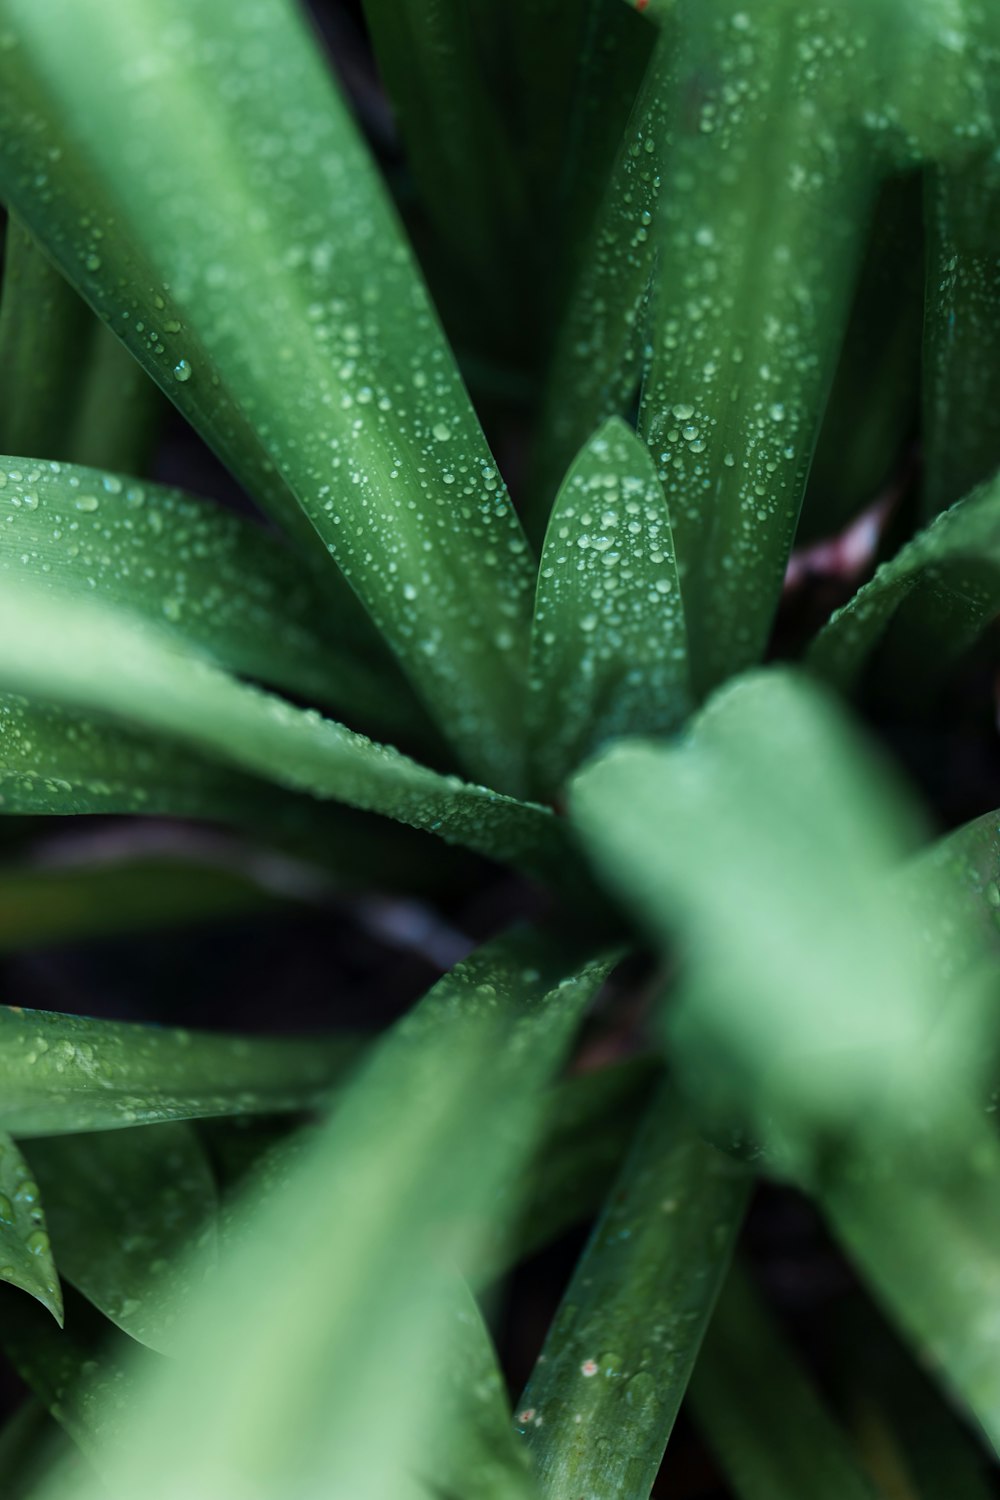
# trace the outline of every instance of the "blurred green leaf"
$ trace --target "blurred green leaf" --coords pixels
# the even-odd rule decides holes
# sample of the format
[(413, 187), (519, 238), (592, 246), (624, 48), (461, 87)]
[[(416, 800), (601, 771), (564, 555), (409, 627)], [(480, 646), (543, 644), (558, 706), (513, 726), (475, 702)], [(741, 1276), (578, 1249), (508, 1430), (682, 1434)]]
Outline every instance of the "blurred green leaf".
[(742, 1217), (751, 1178), (746, 1169), (705, 1143), (692, 1130), (669, 1085), (650, 1106), (631, 1153), (609, 1195), (586, 1251), (578, 1264), (514, 1419), (529, 1447), (548, 1500), (576, 1500), (581, 1495), (619, 1495), (644, 1500), (651, 1492)]
[(72, 1483), (73, 1470), (78, 1470), (85, 1460), (37, 1398), (29, 1396), (21, 1402), (13, 1416), (8, 1417), (0, 1430), (0, 1472), (4, 1477), (4, 1500), (35, 1500), (45, 1479), (56, 1473), (65, 1474), (64, 1483)]
[(331, 552), (442, 727), (476, 771), (515, 791), (520, 775), (521, 676), (527, 637), (531, 569), (523, 536), (376, 171), (314, 45), (287, 0), (234, 8), (217, 0), (140, 0), (123, 26), (118, 0), (53, 0), (41, 14), (31, 0), (8, 0), (2, 68), (0, 188), (69, 278), (257, 498), (305, 543)]
[(853, 1456), (846, 1435), (840, 1430), (757, 1295), (747, 1275), (737, 1266), (730, 1271), (696, 1365), (689, 1396), (694, 1417), (740, 1500), (845, 1500), (875, 1500), (876, 1492)]
[(231, 915), (277, 907), (284, 893), (264, 886), (252, 872), (173, 856), (55, 865), (0, 867), (0, 953), (173, 926), (210, 922)]
[(179, 1123), (146, 1126), (135, 1130), (106, 1130), (25, 1141), (23, 1150), (42, 1192), (60, 1272), (114, 1324), (147, 1346), (169, 1354), (180, 1297), (190, 1292), (180, 1260), (188, 1245), (198, 1244), (209, 1267), (215, 1235), (216, 1185), (197, 1136), (190, 1126)]
[[(562, 1061), (580, 1016), (608, 972), (607, 960), (570, 972), (561, 951), (527, 934), (493, 943), (444, 978), (386, 1038), (340, 1099), (329, 1125), (315, 1135), (286, 1184), (263, 1203), (249, 1197), (245, 1230), (223, 1261), (221, 1278), (190, 1310), (190, 1349), (149, 1379), (129, 1421), (129, 1441), (103, 1453), (121, 1493), (198, 1500), (294, 1500), (329, 1492), (366, 1500), (425, 1495), (435, 1476), (426, 1465), (445, 1435), (466, 1496), (478, 1493), (476, 1463), (483, 1457), (482, 1426), (468, 1416), (468, 1403), (496, 1412), (494, 1381), (464, 1391), (465, 1418), (455, 1422), (446, 1388), (434, 1376), (469, 1329), (455, 1331), (454, 1262), (475, 1269), (495, 1214), (497, 1194), (522, 1169), (544, 1116), (545, 1086)], [(505, 1494), (522, 1497), (532, 1492), (521, 1469), (512, 1460)]]
[(569, 470), (555, 502), (542, 553), (535, 604), (529, 682), (529, 732), (533, 768), (543, 791), (556, 791), (570, 771), (603, 743), (626, 734), (668, 732), (680, 725), (690, 707), (685, 619), (674, 558), (669, 514), (654, 466), (643, 444), (620, 419), (611, 418), (590, 439)]
[(1000, 481), (991, 481), (941, 515), (903, 547), (830, 619), (810, 648), (807, 662), (821, 675), (845, 691), (855, 686), (866, 664), (878, 649), (882, 680), (895, 679), (892, 690), (897, 697), (926, 698), (939, 688), (946, 672), (963, 650), (969, 649), (1000, 608)]
[(29, 1164), (10, 1135), (0, 1131), (0, 1261), (0, 1279), (24, 1290), (41, 1303), (61, 1326), (63, 1318), (63, 1302), (60, 1282), (52, 1252), (42, 1195)]
[[(916, 823), (899, 789), (831, 700), (805, 679), (784, 670), (748, 675), (718, 694), (682, 742), (670, 748), (635, 742), (616, 746), (577, 777), (570, 792), (574, 820), (604, 873), (662, 945), (679, 941), (684, 961), (681, 983), (663, 1018), (671, 1050), (701, 1118), (724, 1132), (736, 1127), (767, 1143), (782, 1169), (809, 1175), (830, 1144), (851, 1137), (863, 1119), (868, 1142), (905, 1138), (917, 1122), (945, 1148), (989, 1067), (989, 1005), (941, 1007), (941, 977), (921, 944), (911, 910), (888, 876), (915, 843)], [(971, 922), (954, 933), (955, 943), (975, 952), (976, 935)]]
[(107, 603), (128, 608), (232, 671), (332, 704), (349, 716), (405, 734), (414, 713), (361, 658), (340, 646), (327, 621), (322, 591), (277, 537), (229, 512), (172, 489), (72, 466), (0, 459), (0, 573), (15, 573), (60, 596), (91, 592)]
[(547, 810), (431, 771), (392, 748), (375, 744), (339, 724), (233, 679), (131, 611), (84, 597), (47, 595), (32, 584), (11, 580), (0, 599), (0, 687), (49, 699), (77, 709), (111, 715), (136, 729), (157, 732), (288, 787), (391, 816), (489, 856), (540, 871), (557, 871), (563, 831)]
[(20, 1137), (112, 1129), (204, 1116), (309, 1108), (321, 1100), (345, 1065), (355, 1057), (358, 1043), (351, 1037), (249, 1038), (102, 1020), (0, 1006), (0, 1127)]

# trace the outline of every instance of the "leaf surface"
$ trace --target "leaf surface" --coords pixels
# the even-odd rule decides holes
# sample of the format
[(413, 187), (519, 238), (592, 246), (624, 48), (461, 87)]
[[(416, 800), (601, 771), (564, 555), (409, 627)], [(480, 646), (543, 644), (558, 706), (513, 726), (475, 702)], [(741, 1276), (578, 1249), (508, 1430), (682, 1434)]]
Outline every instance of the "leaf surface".
[(41, 1303), (61, 1326), (63, 1317), (63, 1302), (60, 1281), (52, 1251), (42, 1194), (29, 1165), (15, 1141), (5, 1132), (0, 1132), (0, 1261), (0, 1279), (24, 1290)]

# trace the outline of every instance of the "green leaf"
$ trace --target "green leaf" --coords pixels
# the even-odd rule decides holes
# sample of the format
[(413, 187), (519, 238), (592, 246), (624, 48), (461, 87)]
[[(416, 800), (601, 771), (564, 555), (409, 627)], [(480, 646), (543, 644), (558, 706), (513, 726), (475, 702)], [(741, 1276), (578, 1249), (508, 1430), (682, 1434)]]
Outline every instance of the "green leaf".
[[(906, 1138), (918, 1123), (944, 1150), (960, 1131), (967, 1101), (984, 1084), (992, 1029), (985, 997), (941, 1011), (942, 973), (929, 959), (907, 899), (888, 876), (915, 841), (916, 823), (900, 791), (834, 703), (805, 679), (783, 670), (747, 675), (717, 696), (675, 748), (622, 742), (578, 776), (571, 790), (571, 808), (582, 837), (607, 877), (663, 947), (678, 939), (685, 959), (679, 990), (663, 1016), (668, 1042), (701, 1118), (723, 1133), (746, 1130), (773, 1149), (780, 1168), (809, 1176), (826, 1150), (864, 1126), (868, 1142)], [(972, 921), (957, 924), (951, 943), (959, 951), (977, 951)]]
[(663, 159), (666, 96), (671, 66), (670, 44), (666, 39), (657, 45), (625, 128), (601, 202), (579, 257), (574, 287), (562, 320), (547, 384), (535, 488), (529, 515), (530, 530), (540, 538), (544, 535), (554, 492), (573, 460), (596, 428), (609, 417), (626, 415), (638, 388), (647, 333), (647, 295), (655, 261), (655, 244), (649, 227), (656, 217)]
[(8, 1417), (0, 1431), (0, 1473), (4, 1475), (5, 1500), (36, 1500), (44, 1480), (60, 1472), (68, 1477), (83, 1463), (82, 1457), (37, 1398), (29, 1395), (18, 1407), (13, 1416)]
[(129, 1130), (108, 1130), (25, 1141), (23, 1149), (43, 1196), (61, 1274), (118, 1327), (149, 1347), (169, 1353), (180, 1296), (192, 1290), (179, 1276), (183, 1251), (196, 1242), (203, 1248), (205, 1264), (210, 1265), (217, 1195), (213, 1176), (193, 1128), (177, 1122)]
[[(1000, 952), (1000, 813), (991, 811), (927, 846), (901, 873), (929, 941), (954, 974), (963, 963), (971, 967), (987, 952), (994, 961)], [(974, 922), (982, 939), (979, 945), (966, 952), (955, 941), (955, 907), (960, 905), (965, 922)]]
[(563, 831), (546, 809), (441, 775), (415, 763), (391, 747), (377, 745), (340, 725), (233, 679), (133, 613), (89, 599), (47, 595), (33, 585), (11, 580), (0, 599), (0, 688), (51, 699), (75, 709), (112, 715), (134, 728), (164, 734), (230, 764), (301, 791), (393, 817), (489, 856), (540, 871), (557, 871)]
[(204, 1116), (288, 1110), (310, 1107), (322, 1099), (344, 1065), (352, 1061), (357, 1045), (353, 1039), (340, 1037), (302, 1039), (233, 1037), (0, 1006), (0, 1127), (19, 1137), (113, 1129)]
[(255, 877), (253, 867), (247, 871), (187, 858), (167, 856), (53, 865), (0, 866), (0, 953), (218, 920), (229, 915), (275, 908), (285, 896), (294, 900), (295, 889), (269, 888)]
[(26, 1291), (46, 1308), (61, 1326), (63, 1318), (63, 1301), (59, 1278), (54, 1262), (42, 1196), (29, 1164), (10, 1135), (0, 1131), (0, 1261), (0, 1279)]
[(829, 1171), (819, 1190), (820, 1201), (832, 1229), (878, 1299), (910, 1339), (919, 1360), (977, 1421), (995, 1452), (1000, 1450), (1000, 1385), (995, 1332), (983, 1310), (995, 1306), (1000, 1290), (1000, 1155), (991, 1118), (965, 1119), (964, 1136), (943, 1154), (931, 1133), (916, 1136), (907, 1150), (879, 1150), (861, 1142), (852, 1155)]
[(621, 420), (613, 417), (590, 439), (568, 472), (555, 502), (542, 554), (535, 605), (529, 683), (529, 734), (534, 772), (542, 789), (551, 793), (582, 760), (608, 740), (628, 734), (669, 732), (682, 722), (690, 707), (685, 619), (673, 551), (669, 513), (654, 466), (643, 444)]
[(744, 1272), (737, 1266), (729, 1274), (696, 1366), (689, 1393), (693, 1414), (740, 1500), (801, 1500), (806, 1494), (815, 1500), (875, 1500), (876, 1492), (857, 1464), (844, 1433), (837, 1426)]
[[(107, 1321), (71, 1292), (67, 1296), (67, 1328), (59, 1329), (29, 1301), (4, 1292), (0, 1298), (0, 1345), (24, 1381), (86, 1457), (99, 1467), (102, 1438), (120, 1438), (127, 1428), (129, 1402), (139, 1354), (148, 1362), (156, 1358), (121, 1337), (107, 1338), (113, 1331)], [(71, 1479), (68, 1494), (107, 1494), (107, 1490), (93, 1485), (93, 1474), (87, 1468), (78, 1474), (79, 1491)], [(50, 1483), (44, 1484), (41, 1493), (67, 1494), (65, 1472), (60, 1466)]]
[(85, 305), (41, 251), (26, 228), (11, 215), (5, 236), (2, 295), (0, 299), (0, 452), (50, 458), (69, 458), (71, 451), (69, 439), (74, 408), (79, 393), (80, 367), (91, 321)]
[(1000, 482), (994, 480), (949, 509), (898, 551), (828, 622), (809, 649), (808, 661), (811, 668), (843, 690), (855, 687), (868, 660), (879, 648), (879, 664), (886, 677), (896, 679), (895, 692), (926, 698), (939, 688), (946, 672), (989, 624), (1000, 605)]
[(926, 189), (926, 214), (929, 248), (925, 322), (923, 427), (925, 455), (923, 506), (928, 518), (947, 508), (1000, 468), (1000, 431), (996, 416), (1000, 395), (1000, 364), (996, 353), (1000, 322), (1000, 164), (986, 154), (967, 165), (930, 172)]
[[(477, 1494), (475, 1459), (482, 1453), (480, 1424), (453, 1420), (446, 1387), (435, 1377), (456, 1344), (453, 1263), (476, 1267), (503, 1190), (525, 1163), (544, 1115), (546, 1086), (564, 1058), (580, 1016), (608, 971), (604, 960), (568, 973), (566, 959), (550, 945), (526, 935), (493, 943), (444, 978), (377, 1048), (341, 1098), (329, 1123), (311, 1139), (286, 1184), (263, 1202), (249, 1196), (244, 1230), (225, 1257), (220, 1279), (190, 1306), (190, 1347), (144, 1382), (140, 1401), (129, 1411), (129, 1441), (101, 1454), (123, 1494), (220, 1500), (343, 1494), (358, 1500), (424, 1496), (436, 1477), (427, 1464), (445, 1434), (456, 1461), (464, 1451), (473, 1462), (461, 1495)], [(496, 1412), (496, 1389), (490, 1380), (481, 1395), (471, 1388), (464, 1398)], [(512, 1464), (508, 1494), (520, 1497), (531, 1491)]]
[(232, 671), (335, 705), (349, 716), (407, 734), (406, 700), (395, 708), (386, 682), (353, 653), (339, 645), (326, 622), (325, 599), (314, 580), (276, 537), (230, 512), (172, 489), (67, 465), (0, 459), (0, 572), (29, 578), (55, 594), (73, 596), (88, 590), (107, 603), (130, 609)]
[(234, 8), (217, 0), (141, 0), (123, 26), (118, 0), (101, 0), (82, 13), (72, 0), (56, 0), (42, 12), (29, 0), (9, 0), (2, 60), (0, 188), (66, 274), (256, 497), (307, 545), (332, 554), (438, 721), (478, 772), (514, 789), (519, 778), (521, 691), (532, 573), (523, 537), (379, 178), (315, 47), (286, 0)]
[(628, 1495), (631, 1500), (645, 1500), (652, 1488), (743, 1215), (750, 1179), (746, 1170), (696, 1136), (669, 1086), (656, 1097), (577, 1268), (520, 1403), (516, 1421), (528, 1444), (548, 1500), (576, 1500), (581, 1495)]

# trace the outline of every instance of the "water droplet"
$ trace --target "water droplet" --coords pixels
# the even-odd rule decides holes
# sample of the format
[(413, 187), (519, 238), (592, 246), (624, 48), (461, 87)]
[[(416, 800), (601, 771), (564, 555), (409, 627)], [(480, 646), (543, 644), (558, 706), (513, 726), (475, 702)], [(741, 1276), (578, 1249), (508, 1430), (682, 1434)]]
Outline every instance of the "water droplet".
[(177, 381), (182, 383), (186, 382), (191, 378), (192, 372), (192, 368), (190, 364), (187, 360), (182, 358), (174, 367), (173, 372), (174, 377)]

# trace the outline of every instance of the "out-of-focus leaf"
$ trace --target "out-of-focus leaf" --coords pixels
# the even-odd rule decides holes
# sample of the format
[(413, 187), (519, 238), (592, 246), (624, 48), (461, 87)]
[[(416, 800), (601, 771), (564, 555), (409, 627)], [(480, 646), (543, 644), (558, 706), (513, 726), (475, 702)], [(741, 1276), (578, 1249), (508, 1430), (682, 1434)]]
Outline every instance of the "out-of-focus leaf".
[(886, 563), (827, 623), (809, 650), (808, 662), (812, 669), (845, 691), (855, 685), (868, 660), (879, 647), (879, 664), (896, 682), (895, 692), (923, 698), (932, 694), (955, 659), (975, 641), (1000, 606), (1000, 481), (993, 480), (939, 516)]
[(57, 1471), (65, 1476), (64, 1483), (72, 1484), (74, 1470), (78, 1471), (83, 1462), (82, 1456), (36, 1397), (30, 1395), (19, 1406), (13, 1416), (8, 1418), (0, 1431), (0, 1471), (4, 1479), (4, 1500), (35, 1500), (43, 1482)]
[[(684, 741), (670, 748), (636, 742), (617, 745), (575, 779), (570, 797), (577, 825), (608, 879), (662, 944), (678, 939), (686, 959), (680, 988), (663, 1017), (670, 1047), (703, 1120), (715, 1116), (716, 1128), (748, 1129), (772, 1148), (781, 1167), (808, 1176), (831, 1141), (849, 1139), (863, 1122), (868, 1141), (906, 1137), (918, 1126), (945, 1148), (989, 1066), (990, 1021), (984, 1004), (942, 1006), (940, 974), (928, 961), (908, 902), (887, 877), (915, 842), (916, 822), (901, 793), (830, 699), (806, 679), (782, 670), (749, 675), (716, 696)], [(970, 921), (954, 937), (974, 953), (977, 939)]]
[(123, 23), (119, 0), (53, 0), (41, 14), (32, 0), (7, 0), (2, 68), (0, 188), (73, 283), (259, 500), (309, 545), (332, 554), (442, 727), (476, 771), (515, 791), (519, 779), (522, 680), (532, 571), (521, 531), (377, 173), (314, 45), (287, 0), (233, 7), (218, 0), (141, 0)]
[(924, 450), (925, 454), (923, 501), (926, 516), (945, 510), (1000, 468), (1000, 360), (996, 354), (1000, 332), (1000, 163), (986, 154), (958, 168), (931, 171), (926, 184), (926, 213), (929, 247), (925, 332)]
[[(303, 1500), (321, 1493), (371, 1500), (425, 1496), (435, 1477), (427, 1465), (446, 1433), (463, 1496), (477, 1494), (477, 1462), (483, 1455), (480, 1421), (454, 1420), (446, 1386), (430, 1376), (445, 1365), (455, 1341), (453, 1263), (476, 1268), (503, 1186), (522, 1169), (544, 1117), (546, 1085), (566, 1053), (574, 1029), (609, 966), (598, 961), (569, 976), (559, 951), (527, 935), (494, 943), (451, 972), (390, 1034), (344, 1093), (329, 1124), (314, 1136), (286, 1184), (263, 1203), (249, 1196), (245, 1229), (224, 1259), (220, 1281), (191, 1307), (190, 1348), (144, 1383), (141, 1401), (130, 1413), (130, 1439), (101, 1454), (121, 1494), (187, 1500)], [(512, 1499), (533, 1493), (527, 1477), (512, 1460), (503, 1493)], [(463, 1398), (495, 1413), (496, 1390), (490, 1380), (480, 1394), (468, 1389)]]
[(173, 926), (204, 923), (222, 917), (275, 907), (284, 893), (268, 888), (253, 878), (253, 872), (184, 858), (151, 857), (79, 864), (0, 867), (0, 953)]
[[(902, 880), (934, 951), (954, 967), (972, 965), (986, 951), (995, 959), (1000, 953), (1000, 812), (990, 812), (966, 824), (921, 851), (900, 874)], [(963, 919), (976, 923), (983, 941), (969, 952), (960, 941), (961, 925), (954, 912), (960, 905)]]
[(1, 459), (0, 468), (0, 573), (23, 576), (59, 596), (91, 591), (104, 602), (130, 609), (233, 671), (336, 706), (348, 716), (406, 734), (406, 701), (382, 707), (388, 686), (369, 666), (331, 640), (321, 589), (277, 538), (234, 514), (173, 489), (68, 465)]
[(690, 1392), (693, 1414), (740, 1500), (800, 1500), (807, 1494), (817, 1500), (875, 1500), (876, 1493), (851, 1451), (846, 1435), (839, 1429), (739, 1266), (731, 1269), (694, 1371)]
[(59, 1277), (53, 1257), (45, 1210), (39, 1185), (32, 1177), (31, 1167), (10, 1135), (0, 1131), (0, 1262), (0, 1279), (22, 1289), (38, 1300), (61, 1326), (63, 1317), (63, 1301)]
[(33, 585), (11, 580), (0, 597), (0, 689), (28, 693), (80, 710), (113, 716), (135, 729), (159, 733), (284, 786), (393, 817), (490, 856), (541, 871), (557, 872), (563, 830), (546, 809), (431, 771), (388, 746), (378, 745), (339, 724), (237, 681), (131, 611), (71, 595), (49, 596)]
[(516, 1187), (521, 1208), (519, 1229), (513, 1241), (507, 1231), (499, 1237), (495, 1249), (496, 1264), (488, 1262), (484, 1277), (487, 1281), (509, 1269), (513, 1259), (526, 1259), (570, 1227), (598, 1211), (613, 1182), (648, 1100), (658, 1070), (653, 1058), (634, 1058), (567, 1079), (553, 1091), (547, 1110), (545, 1128), (524, 1179)]
[(576, 1500), (581, 1495), (627, 1495), (633, 1500), (646, 1500), (654, 1481), (727, 1265), (745, 1206), (751, 1176), (747, 1170), (697, 1137), (669, 1086), (655, 1098), (567, 1291), (515, 1416), (549, 1500)]
[(795, 539), (798, 546), (835, 535), (879, 496), (892, 477), (916, 431), (920, 396), (920, 344), (922, 335), (925, 273), (921, 248), (921, 182), (912, 174), (885, 182), (876, 210), (872, 238), (858, 284), (811, 468)]
[(859, 1141), (853, 1154), (831, 1166), (819, 1188), (820, 1201), (831, 1227), (878, 1299), (909, 1338), (918, 1359), (977, 1421), (995, 1452), (1000, 1450), (1000, 1371), (997, 1364), (995, 1326), (984, 1310), (995, 1306), (1000, 1289), (1000, 1153), (991, 1119), (963, 1120), (965, 1134), (944, 1154), (931, 1132), (915, 1136), (906, 1150), (887, 1150)]
[(591, 438), (569, 470), (555, 503), (542, 554), (535, 604), (529, 682), (529, 732), (533, 768), (541, 789), (550, 794), (583, 759), (609, 740), (626, 734), (667, 732), (681, 724), (690, 707), (685, 619), (673, 551), (669, 514), (654, 466), (643, 444), (620, 419), (611, 419)]
[(181, 1279), (190, 1269), (181, 1259), (185, 1250), (197, 1242), (204, 1251), (202, 1264), (211, 1269), (217, 1195), (213, 1176), (193, 1128), (178, 1122), (128, 1130), (106, 1130), (25, 1141), (23, 1149), (44, 1198), (60, 1272), (120, 1329), (151, 1348), (170, 1353), (172, 1328), (182, 1296), (192, 1289)]
[(70, 455), (75, 464), (122, 474), (137, 475), (149, 473), (166, 405), (159, 389), (107, 326), (92, 318), (93, 329), (88, 352), (88, 363), (73, 422)]
[(276, 1111), (311, 1107), (323, 1099), (339, 1073), (356, 1055), (357, 1042), (349, 1037), (297, 1039), (234, 1037), (0, 1006), (0, 1127), (19, 1137), (113, 1129), (204, 1116)]
[(1, 453), (60, 459), (71, 456), (71, 423), (79, 386), (81, 364), (91, 321), (87, 308), (39, 248), (28, 231), (13, 216), (9, 219), (4, 244), (4, 267), (0, 311), (0, 449)]
[(834, 1376), (858, 1452), (886, 1500), (988, 1500), (993, 1492), (988, 1475), (988, 1459), (920, 1369), (893, 1338), (867, 1301), (859, 1296), (852, 1302), (840, 1298), (834, 1308), (837, 1363)]
[[(147, 1365), (156, 1358), (115, 1333), (110, 1324), (71, 1291), (67, 1294), (67, 1326), (60, 1330), (31, 1301), (7, 1291), (0, 1293), (0, 1347), (12, 1362), (21, 1377), (86, 1457), (99, 1463), (101, 1438), (120, 1440), (127, 1428), (129, 1402), (135, 1373), (142, 1367), (138, 1354)], [(66, 1491), (66, 1474), (60, 1469), (50, 1482), (43, 1484), (41, 1493), (77, 1494), (72, 1481)], [(79, 1472), (79, 1493), (106, 1496), (107, 1491), (96, 1486), (91, 1470)]]

